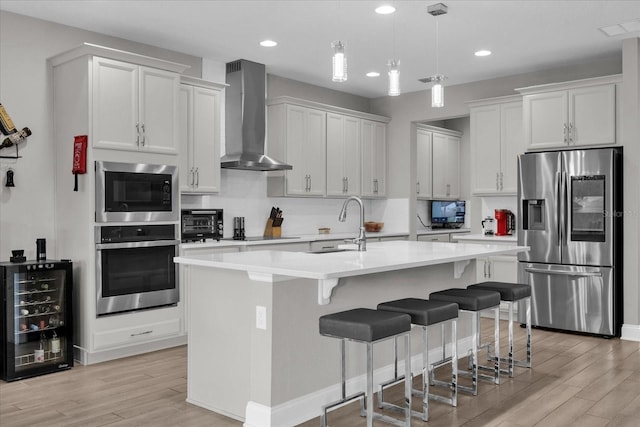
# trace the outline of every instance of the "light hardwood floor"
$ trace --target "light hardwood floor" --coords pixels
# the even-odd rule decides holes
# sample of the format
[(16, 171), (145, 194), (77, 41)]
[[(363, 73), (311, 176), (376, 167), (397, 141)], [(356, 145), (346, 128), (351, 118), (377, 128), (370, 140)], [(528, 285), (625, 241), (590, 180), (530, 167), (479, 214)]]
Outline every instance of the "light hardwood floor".
[[(461, 393), (457, 409), (437, 402), (431, 403), (431, 419), (427, 424), (414, 419), (414, 426), (614, 426), (640, 426), (640, 343), (544, 331), (534, 330), (533, 369), (516, 368), (515, 378), (504, 378), (499, 386), (481, 380), (479, 395), (474, 397)], [(89, 366), (77, 366), (67, 371), (10, 383), (0, 382), (0, 425), (4, 427), (37, 426), (190, 426), (240, 427), (242, 423), (186, 403), (186, 346)], [(330, 412), (329, 423), (331, 427), (364, 425), (364, 419), (359, 417), (356, 403)], [(515, 327), (518, 346), (522, 347), (525, 330)], [(320, 425), (317, 418), (304, 423), (304, 427)], [(402, 398), (398, 388), (389, 392), (390, 397)], [(414, 408), (419, 409), (418, 399), (414, 399)], [(492, 322), (483, 322), (484, 329)]]

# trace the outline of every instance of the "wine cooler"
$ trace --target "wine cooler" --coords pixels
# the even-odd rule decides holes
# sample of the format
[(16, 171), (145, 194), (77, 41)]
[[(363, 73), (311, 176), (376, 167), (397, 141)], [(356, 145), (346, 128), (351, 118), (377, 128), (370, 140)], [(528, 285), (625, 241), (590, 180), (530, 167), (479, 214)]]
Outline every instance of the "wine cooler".
[(44, 261), (29, 261), (21, 263), (0, 263), (0, 273), (2, 305), (0, 308), (2, 365), (0, 369), (0, 377), (7, 382), (67, 369), (73, 367), (72, 316), (72, 263), (67, 260), (58, 261), (46, 260)]

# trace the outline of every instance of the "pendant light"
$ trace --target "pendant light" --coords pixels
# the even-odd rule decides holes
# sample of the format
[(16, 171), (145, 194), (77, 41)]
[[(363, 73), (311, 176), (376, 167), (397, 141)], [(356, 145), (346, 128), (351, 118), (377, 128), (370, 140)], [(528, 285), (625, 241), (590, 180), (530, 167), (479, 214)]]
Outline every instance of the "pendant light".
[(347, 59), (345, 55), (345, 47), (343, 43), (339, 40), (332, 43), (333, 55), (333, 75), (332, 80), (335, 82), (343, 82), (347, 81)]
[[(436, 74), (430, 77), (418, 80), (424, 83), (433, 83), (431, 90), (431, 106), (434, 108), (440, 108), (444, 107), (444, 81), (447, 77), (444, 75), (438, 73), (439, 64), (438, 27), (438, 22), (436, 19)], [(428, 13), (435, 17), (447, 13), (448, 7), (442, 3), (438, 3), (430, 6), (427, 8)]]
[[(400, 89), (400, 74), (399, 67), (400, 61), (395, 59), (390, 59), (387, 65), (388, 65), (389, 69), (388, 74), (388, 96), (399, 96), (401, 92)], [(392, 40), (393, 48), (393, 52), (394, 58), (396, 55), (396, 45), (395, 22), (395, 15), (394, 15), (392, 24), (393, 28)], [(395, 7), (393, 7), (393, 8), (395, 12)]]
[(393, 59), (388, 62), (389, 69), (388, 74), (389, 79), (388, 94), (390, 96), (397, 96), (401, 93), (400, 89), (400, 85), (399, 76), (400, 78), (399, 65), (400, 61), (398, 61)]

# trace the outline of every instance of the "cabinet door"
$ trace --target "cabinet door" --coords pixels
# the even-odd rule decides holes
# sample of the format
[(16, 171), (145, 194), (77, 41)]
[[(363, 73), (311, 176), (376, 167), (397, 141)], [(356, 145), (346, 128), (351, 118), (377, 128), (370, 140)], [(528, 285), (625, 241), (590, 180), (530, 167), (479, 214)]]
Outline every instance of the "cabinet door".
[(386, 194), (386, 124), (366, 120), (362, 120), (362, 169), (361, 192), (362, 196), (375, 197), (384, 197)]
[(193, 86), (181, 85), (179, 93), (179, 112), (178, 121), (179, 143), (180, 160), (179, 163), (179, 172), (180, 192), (190, 191), (195, 182), (194, 172), (192, 167), (193, 161), (193, 135), (192, 131), (193, 125), (193, 113), (192, 109), (193, 99)]
[(324, 195), (326, 187), (326, 113), (321, 111), (293, 105), (287, 105), (286, 136), (287, 144), (286, 148), (287, 162), (293, 166), (292, 170), (286, 172), (287, 177), (286, 184), (286, 191), (288, 195)]
[(192, 166), (194, 170), (194, 187), (197, 192), (204, 193), (218, 192), (220, 188), (220, 156), (219, 152), (220, 140), (220, 91), (205, 88), (195, 87), (193, 91), (193, 149)]
[(569, 90), (569, 115), (570, 119), (569, 140), (569, 145), (588, 145), (615, 144), (615, 84), (595, 86)]
[(289, 195), (307, 195), (308, 181), (309, 172), (306, 165), (304, 149), (305, 149), (305, 120), (306, 111), (303, 107), (291, 106), (286, 106), (286, 161), (293, 166), (293, 169), (286, 171), (286, 193)]
[(361, 143), (360, 130), (361, 128), (360, 119), (352, 117), (346, 116), (344, 120), (344, 134), (343, 159), (343, 171), (345, 178), (346, 195), (360, 195), (361, 189)]
[(520, 102), (502, 104), (500, 110), (501, 115), (500, 120), (501, 124), (500, 129), (500, 189), (503, 194), (506, 193), (517, 194), (517, 158), (519, 154), (524, 153), (525, 149), (524, 141), (522, 103)]
[(473, 194), (495, 194), (500, 192), (501, 150), (501, 109), (499, 104), (494, 105), (472, 108), (470, 118), (471, 146), (471, 182)]
[(140, 101), (139, 105), (140, 135), (140, 147), (146, 151), (167, 154), (178, 154), (177, 132), (179, 77), (176, 73), (145, 67), (140, 67)]
[(138, 135), (137, 126), (139, 126), (138, 115), (139, 106), (138, 101), (138, 79), (139, 66), (113, 60), (98, 57), (94, 57), (92, 66), (93, 78), (92, 88), (93, 140), (92, 144), (94, 148), (101, 148), (138, 151)]
[(434, 132), (432, 137), (433, 167), (433, 198), (455, 198), (459, 197), (459, 168), (460, 138), (443, 134), (439, 134)]
[(432, 133), (423, 129), (417, 129), (416, 145), (417, 150), (416, 159), (417, 163), (416, 168), (417, 173), (416, 180), (416, 193), (418, 198), (431, 198), (432, 194)]
[(525, 142), (528, 149), (541, 149), (565, 146), (567, 141), (568, 111), (568, 104), (567, 91), (552, 92), (528, 95), (523, 96), (523, 110)]

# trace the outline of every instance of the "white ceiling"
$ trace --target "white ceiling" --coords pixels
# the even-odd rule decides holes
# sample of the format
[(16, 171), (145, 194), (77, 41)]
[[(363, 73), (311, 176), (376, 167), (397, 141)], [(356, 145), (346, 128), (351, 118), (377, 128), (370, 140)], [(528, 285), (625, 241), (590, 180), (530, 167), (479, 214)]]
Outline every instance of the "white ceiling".
[[(242, 58), (266, 64), (268, 73), (371, 98), (386, 95), (386, 62), (394, 56), (401, 61), (401, 85), (403, 93), (426, 89), (418, 80), (436, 73), (435, 56), (436, 19), (439, 27), (439, 72), (448, 76), (447, 84), (451, 85), (587, 62), (621, 55), (622, 38), (640, 36), (639, 31), (612, 37), (605, 36), (598, 27), (636, 21), (636, 30), (640, 29), (640, 0), (614, 1), (577, 0), (479, 1), (442, 0), (449, 8), (449, 13), (436, 18), (427, 13), (427, 7), (439, 1), (365, 0), (230, 1), (110, 0), (106, 1), (0, 0), (0, 9), (85, 29), (223, 62)], [(349, 81), (343, 83), (331, 82), (331, 42), (338, 39), (346, 43)], [(373, 9), (383, 3), (396, 4), (396, 14), (379, 15)], [(280, 43), (274, 48), (263, 48), (257, 44), (267, 37)], [(493, 51), (490, 57), (478, 58), (472, 54), (481, 47)], [(377, 78), (366, 77), (365, 72), (377, 70), (382, 74)]]

